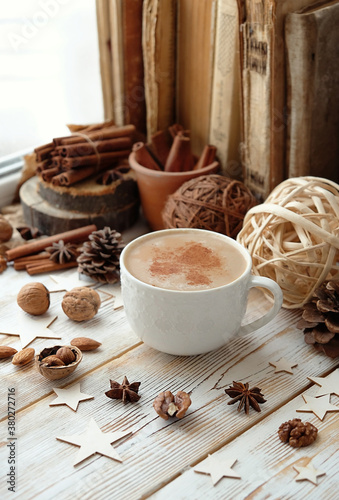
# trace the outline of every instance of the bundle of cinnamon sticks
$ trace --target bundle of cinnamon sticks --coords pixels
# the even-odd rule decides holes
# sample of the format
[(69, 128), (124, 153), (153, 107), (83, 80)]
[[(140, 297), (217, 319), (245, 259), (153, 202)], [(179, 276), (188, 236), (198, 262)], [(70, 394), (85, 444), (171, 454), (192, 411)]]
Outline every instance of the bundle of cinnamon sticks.
[(117, 127), (111, 121), (78, 128), (72, 135), (64, 137), (54, 138), (52, 142), (39, 147), (34, 150), (36, 155), (37, 166), (36, 173), (46, 182), (50, 182), (54, 185), (70, 186), (97, 173), (115, 166), (120, 160), (128, 157), (131, 151), (135, 129), (134, 125), (128, 125)]
[(33, 275), (70, 268), (79, 266), (75, 260), (61, 264), (51, 260), (50, 255), (46, 250), (49, 246), (62, 240), (65, 244), (70, 243), (79, 244), (87, 240), (89, 235), (98, 228), (94, 225), (90, 225), (36, 240), (29, 243), (18, 246), (11, 249), (6, 252), (6, 257), (8, 262), (13, 262), (14, 269), (19, 270), (26, 270), (29, 275)]
[(181, 124), (174, 124), (166, 130), (156, 132), (151, 138), (151, 143), (147, 144), (140, 142), (135, 143), (132, 149), (135, 155), (135, 159), (140, 165), (153, 170), (161, 170), (167, 172), (181, 172), (201, 169), (209, 165), (215, 161), (216, 157), (216, 147), (212, 145), (206, 145), (201, 155), (197, 161), (191, 150), (191, 145), (190, 130), (185, 130)]

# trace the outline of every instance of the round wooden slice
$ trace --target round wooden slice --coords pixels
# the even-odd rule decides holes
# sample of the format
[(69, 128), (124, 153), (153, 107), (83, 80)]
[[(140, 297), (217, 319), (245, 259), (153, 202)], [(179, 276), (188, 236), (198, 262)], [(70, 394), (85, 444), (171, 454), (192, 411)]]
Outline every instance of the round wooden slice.
[(139, 215), (139, 199), (136, 181), (132, 178), (121, 179), (108, 186), (97, 185), (94, 180), (87, 180), (80, 183), (75, 187), (67, 188), (58, 186), (54, 188), (51, 184), (46, 183), (34, 176), (24, 183), (20, 190), (20, 198), (26, 223), (30, 226), (37, 227), (43, 234), (50, 235), (94, 223), (99, 229), (108, 226), (118, 231), (122, 231), (132, 226), (136, 221)]

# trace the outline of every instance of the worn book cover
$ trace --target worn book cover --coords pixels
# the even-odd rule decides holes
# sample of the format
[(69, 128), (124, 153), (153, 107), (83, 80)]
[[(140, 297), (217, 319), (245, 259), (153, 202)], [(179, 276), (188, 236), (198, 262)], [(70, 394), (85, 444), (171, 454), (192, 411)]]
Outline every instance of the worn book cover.
[(288, 122), (287, 147), (287, 164), (289, 177), (308, 175), (324, 177), (339, 183), (339, 2), (312, 7), (287, 15), (285, 27), (286, 51)]
[(243, 118), (242, 157), (245, 173), (245, 183), (252, 190), (259, 200), (264, 200), (273, 188), (287, 176), (286, 161), (286, 143), (288, 119), (286, 101), (286, 71), (284, 29), (285, 20), (288, 13), (297, 11), (314, 3), (310, 0), (245, 0), (245, 21), (241, 27), (242, 59)]
[(147, 114), (147, 134), (149, 138), (157, 131), (166, 129), (175, 122), (175, 108), (176, 42), (176, 0), (144, 0), (143, 9), (143, 38), (142, 36), (145, 82), (145, 91)]

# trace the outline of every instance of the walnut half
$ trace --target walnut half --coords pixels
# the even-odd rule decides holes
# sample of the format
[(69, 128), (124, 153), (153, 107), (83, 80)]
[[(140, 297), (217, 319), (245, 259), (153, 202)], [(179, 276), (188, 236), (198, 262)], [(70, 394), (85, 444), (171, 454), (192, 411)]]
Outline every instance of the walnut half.
[(189, 395), (183, 391), (178, 391), (175, 397), (170, 391), (164, 391), (158, 395), (155, 399), (153, 403), (153, 407), (160, 417), (166, 420), (170, 417), (174, 417), (181, 418), (185, 415), (187, 410), (191, 404), (191, 400)]
[(318, 430), (314, 425), (308, 422), (304, 423), (299, 419), (295, 418), (284, 423), (280, 425), (278, 432), (279, 437), (281, 441), (287, 443), (291, 446), (297, 448), (310, 445), (314, 442), (317, 436)]

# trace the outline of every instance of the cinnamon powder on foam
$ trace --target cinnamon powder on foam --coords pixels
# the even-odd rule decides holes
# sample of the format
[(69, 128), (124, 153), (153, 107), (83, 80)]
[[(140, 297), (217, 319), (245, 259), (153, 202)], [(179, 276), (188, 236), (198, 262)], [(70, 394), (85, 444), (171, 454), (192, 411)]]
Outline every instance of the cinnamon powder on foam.
[(153, 258), (149, 271), (153, 276), (164, 279), (174, 274), (184, 274), (188, 285), (210, 285), (212, 282), (208, 275), (210, 271), (215, 271), (221, 268), (221, 263), (219, 257), (215, 255), (213, 251), (200, 243), (194, 242), (187, 242), (186, 244), (176, 249), (175, 252), (166, 250), (158, 251), (157, 256)]

